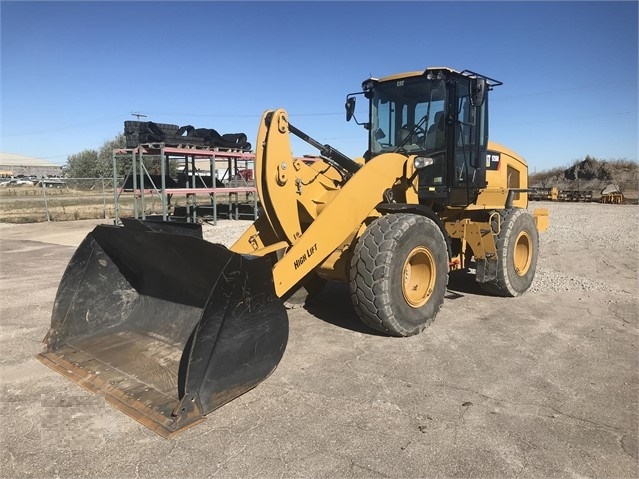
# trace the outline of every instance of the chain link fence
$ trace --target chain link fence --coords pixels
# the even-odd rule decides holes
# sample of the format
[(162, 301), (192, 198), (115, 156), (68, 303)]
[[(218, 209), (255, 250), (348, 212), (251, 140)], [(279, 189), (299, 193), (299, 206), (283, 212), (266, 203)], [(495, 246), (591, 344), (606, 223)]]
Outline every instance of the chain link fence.
[(115, 186), (113, 178), (50, 178), (34, 181), (19, 181), (5, 184), (0, 189), (0, 222), (18, 223), (52, 221), (62, 221), (84, 219), (106, 219), (114, 217), (114, 192), (123, 183), (123, 178), (118, 178)]
[[(93, 219), (111, 219), (127, 217), (141, 216), (144, 208), (144, 216), (163, 215), (162, 195), (156, 190), (160, 185), (145, 184), (143, 208), (139, 191), (136, 206), (135, 196), (131, 188), (123, 189), (125, 177), (115, 178), (99, 178), (52, 178), (33, 181), (15, 181), (0, 184), (0, 222), (11, 223), (23, 223)], [(212, 211), (211, 198), (206, 192), (196, 196), (173, 194), (168, 197), (168, 214), (185, 215), (184, 208), (192, 208), (197, 204), (199, 213), (210, 216)], [(231, 216), (229, 203), (233, 201), (239, 214), (253, 215), (254, 193), (226, 194), (218, 193), (217, 198), (220, 216)], [(225, 184), (225, 187), (248, 186), (246, 181)], [(116, 217), (115, 207), (116, 203), (118, 209)]]

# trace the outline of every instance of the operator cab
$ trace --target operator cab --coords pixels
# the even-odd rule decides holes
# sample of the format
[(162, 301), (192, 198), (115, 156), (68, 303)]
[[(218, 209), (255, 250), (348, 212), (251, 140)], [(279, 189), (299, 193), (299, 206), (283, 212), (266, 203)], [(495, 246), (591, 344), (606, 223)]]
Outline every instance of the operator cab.
[(363, 94), (369, 101), (369, 122), (363, 124), (369, 131), (368, 160), (378, 155), (391, 152), (417, 156), (426, 160), (419, 172), (419, 197), (421, 203), (442, 206), (466, 206), (474, 202), (481, 189), (486, 187), (486, 156), (488, 140), (488, 114), (487, 91), (503, 83), (467, 70), (460, 72), (446, 68), (429, 68), (424, 71), (394, 75), (380, 79), (370, 78), (362, 83), (363, 92), (348, 95), (346, 104), (348, 121), (353, 116), (355, 101), (354, 95)]

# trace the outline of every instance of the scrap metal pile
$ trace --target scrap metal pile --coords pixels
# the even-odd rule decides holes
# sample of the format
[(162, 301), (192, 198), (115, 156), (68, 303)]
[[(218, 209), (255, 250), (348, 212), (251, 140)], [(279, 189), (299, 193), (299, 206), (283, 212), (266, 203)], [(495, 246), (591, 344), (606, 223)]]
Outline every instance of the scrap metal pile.
[(593, 190), (559, 190), (557, 187), (545, 188), (536, 187), (529, 190), (529, 199), (532, 201), (555, 201), (578, 202), (591, 202), (593, 198)]

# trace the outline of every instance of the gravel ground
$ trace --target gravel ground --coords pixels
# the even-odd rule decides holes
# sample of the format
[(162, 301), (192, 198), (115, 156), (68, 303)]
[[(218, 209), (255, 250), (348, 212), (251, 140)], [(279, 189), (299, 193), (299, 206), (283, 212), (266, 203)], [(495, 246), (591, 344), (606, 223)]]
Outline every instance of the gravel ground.
[[(95, 396), (40, 364), (33, 356), (41, 352), (61, 276), (78, 243), (97, 223), (92, 221), (31, 225), (0, 225), (0, 298), (0, 326), (0, 477), (122, 478), (199, 477), (447, 477), (516, 478), (580, 477), (639, 478), (639, 403), (638, 215), (638, 206), (539, 202), (530, 206), (550, 209), (550, 230), (540, 236), (540, 257), (532, 290), (518, 298), (502, 298), (486, 295), (468, 274), (451, 279), (448, 295), (435, 322), (424, 333), (408, 338), (389, 338), (367, 329), (358, 319), (344, 285), (329, 285), (313, 307), (289, 310), (289, 342), (283, 360), (269, 378), (254, 389), (210, 414), (202, 423), (169, 440), (162, 439)], [(251, 223), (225, 220), (203, 229), (207, 240), (230, 245)]]
[[(548, 231), (540, 235), (540, 258), (535, 279), (530, 290), (532, 292), (612, 292), (619, 291), (625, 293), (636, 291), (637, 283), (637, 274), (633, 277), (626, 272), (617, 277), (621, 270), (626, 268), (608, 261), (609, 257), (627, 256), (629, 265), (635, 265), (634, 272), (638, 271), (639, 245), (638, 239), (639, 207), (632, 205), (616, 205), (593, 203), (562, 203), (537, 202), (529, 204), (531, 212), (536, 208), (548, 208), (551, 226)], [(244, 220), (239, 221), (223, 220), (216, 226), (205, 224), (203, 228), (204, 239), (230, 246), (253, 222)]]
[(230, 247), (253, 222), (248, 220), (218, 220), (216, 227), (214, 225), (205, 223), (203, 226), (203, 233), (204, 239)]
[[(638, 242), (639, 208), (634, 205), (616, 205), (593, 203), (543, 203), (531, 203), (531, 208), (544, 207), (549, 209), (551, 227), (547, 232), (540, 235), (540, 258), (535, 279), (530, 292), (562, 292), (571, 291), (587, 293), (600, 292), (618, 292), (624, 294), (637, 294), (637, 272), (639, 268), (639, 249)], [(619, 258), (625, 258), (625, 262), (619, 262)]]

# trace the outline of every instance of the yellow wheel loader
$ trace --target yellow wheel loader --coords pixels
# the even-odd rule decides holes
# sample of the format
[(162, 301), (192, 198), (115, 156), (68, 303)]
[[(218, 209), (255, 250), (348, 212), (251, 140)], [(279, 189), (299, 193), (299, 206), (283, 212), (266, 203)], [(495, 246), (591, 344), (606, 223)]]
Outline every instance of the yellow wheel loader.
[[(274, 370), (284, 353), (288, 335), (288, 321), (284, 303), (302, 291), (315, 292), (325, 281), (348, 281), (354, 309), (366, 325), (392, 336), (416, 335), (432, 322), (443, 303), (450, 271), (476, 266), (476, 279), (489, 293), (515, 297), (525, 292), (534, 280), (538, 251), (538, 233), (548, 226), (547, 210), (527, 212), (527, 163), (513, 151), (488, 141), (488, 93), (501, 82), (467, 70), (460, 72), (447, 68), (430, 68), (422, 71), (365, 80), (361, 92), (347, 95), (346, 120), (353, 119), (358, 94), (368, 103), (369, 116), (363, 124), (369, 135), (368, 150), (362, 158), (352, 159), (309, 136), (291, 124), (286, 110), (266, 111), (259, 125), (255, 162), (256, 186), (264, 212), (230, 249), (204, 241), (197, 224), (127, 220), (120, 226), (100, 225), (84, 239), (68, 265), (57, 292), (45, 351), (38, 356), (42, 362), (94, 392), (103, 393), (109, 402), (165, 437), (199, 422), (207, 414), (257, 385)], [(319, 150), (319, 160), (309, 164), (292, 156), (289, 135), (295, 135)]]

